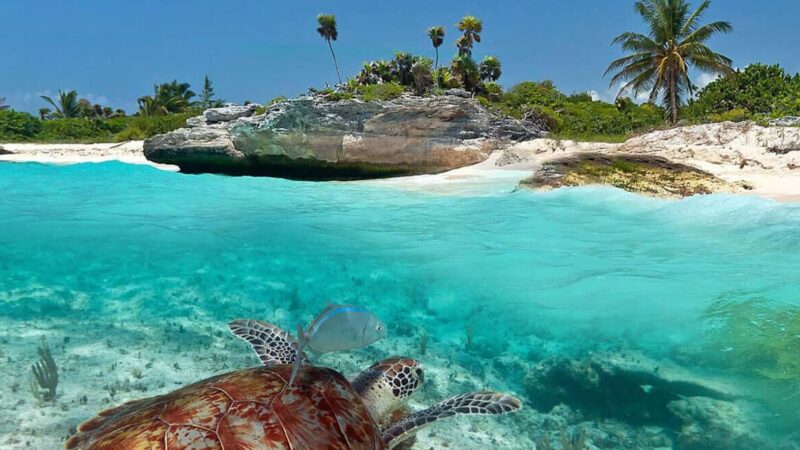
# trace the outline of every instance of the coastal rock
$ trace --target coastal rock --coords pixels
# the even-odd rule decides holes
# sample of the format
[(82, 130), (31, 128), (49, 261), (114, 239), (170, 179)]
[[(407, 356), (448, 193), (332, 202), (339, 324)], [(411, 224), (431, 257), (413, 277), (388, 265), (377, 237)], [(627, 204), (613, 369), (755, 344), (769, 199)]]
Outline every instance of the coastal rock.
[[(222, 128), (200, 127), (178, 129), (166, 134), (158, 135), (144, 142), (144, 155), (150, 160), (156, 162), (157, 160), (170, 161), (179, 159), (190, 153), (196, 164), (221, 165), (246, 158), (245, 156), (235, 148), (226, 129)], [(159, 159), (154, 159), (148, 156), (148, 147), (158, 149)]]
[[(757, 448), (771, 448), (766, 437), (760, 434), (756, 421), (763, 412), (754, 405), (742, 400), (737, 386), (727, 381), (711, 379), (704, 375), (695, 374), (668, 361), (651, 359), (638, 352), (624, 353), (613, 352), (596, 354), (583, 359), (559, 357), (544, 360), (530, 370), (522, 381), (531, 407), (540, 413), (553, 415), (562, 408), (569, 408), (582, 420), (595, 424), (615, 422), (642, 430), (663, 430), (676, 440), (674, 448), (689, 449), (727, 448), (734, 449)], [(590, 428), (585, 428), (595, 445), (603, 439)], [(600, 448), (618, 448), (619, 444), (607, 447), (601, 444)], [(625, 448), (652, 448), (634, 445)]]
[[(211, 123), (210, 117), (217, 119), (224, 116), (220, 113), (204, 114), (205, 122), (191, 120), (190, 127), (146, 140), (144, 147), (145, 157), (154, 162), (178, 165), (182, 171), (190, 173), (209, 172), (237, 175), (261, 175), (313, 180), (378, 178), (391, 176), (438, 173), (484, 161), (495, 150), (507, 146), (510, 141), (528, 139), (543, 135), (543, 131), (517, 120), (499, 117), (484, 108), (474, 99), (451, 96), (416, 97), (407, 95), (394, 100), (367, 102), (356, 100), (328, 101), (318, 96), (305, 96), (273, 104), (265, 115), (241, 116), (232, 121)], [(226, 118), (247, 113), (242, 109)]]
[(769, 123), (770, 126), (791, 127), (795, 127), (800, 126), (800, 117), (796, 116), (788, 116), (780, 118), (771, 120)]
[(741, 449), (765, 448), (763, 440), (758, 438), (757, 428), (742, 410), (735, 403), (704, 397), (689, 397), (671, 402), (667, 405), (668, 410), (683, 423), (676, 436), (678, 448), (689, 450), (700, 450), (712, 448)]
[(223, 122), (230, 122), (242, 117), (248, 117), (253, 115), (260, 105), (257, 104), (249, 104), (244, 106), (236, 105), (231, 105), (223, 107), (208, 109), (203, 112), (203, 117), (207, 124), (211, 124)]
[(674, 162), (659, 156), (612, 153), (579, 153), (573, 155), (552, 160), (543, 164), (532, 176), (522, 181), (521, 186), (539, 190), (546, 190), (570, 186), (601, 185), (609, 185), (637, 193), (664, 198), (680, 198), (700, 194), (708, 194), (716, 192), (731, 192), (742, 189), (694, 167)]
[(8, 150), (5, 150), (1, 145), (0, 148), (0, 155), (5, 155), (12, 154), (14, 153)]

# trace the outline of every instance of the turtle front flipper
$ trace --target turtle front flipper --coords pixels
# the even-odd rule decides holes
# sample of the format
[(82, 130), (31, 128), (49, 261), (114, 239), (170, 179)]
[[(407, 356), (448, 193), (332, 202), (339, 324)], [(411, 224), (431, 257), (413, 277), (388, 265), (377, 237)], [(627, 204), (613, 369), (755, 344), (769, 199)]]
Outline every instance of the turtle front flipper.
[(438, 420), (460, 414), (488, 415), (503, 414), (516, 411), (521, 408), (521, 401), (515, 397), (507, 394), (492, 392), (474, 392), (454, 396), (427, 409), (412, 414), (382, 432), (382, 437), (387, 449), (391, 449), (406, 439), (412, 434), (417, 432), (422, 428)]
[(273, 324), (266, 322), (251, 319), (247, 320), (241, 319), (229, 322), (228, 326), (234, 335), (248, 342), (261, 361), (263, 365), (268, 366), (276, 364), (293, 364), (297, 358), (299, 353), (301, 362), (307, 360), (305, 353), (299, 350), (299, 344), (289, 333)]

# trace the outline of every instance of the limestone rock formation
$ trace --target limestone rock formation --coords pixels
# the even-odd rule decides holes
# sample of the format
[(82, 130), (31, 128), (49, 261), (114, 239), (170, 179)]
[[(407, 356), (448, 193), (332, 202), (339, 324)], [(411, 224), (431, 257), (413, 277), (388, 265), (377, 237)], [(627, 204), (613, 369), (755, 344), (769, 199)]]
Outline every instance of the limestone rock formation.
[(478, 163), (486, 159), (492, 151), (506, 146), (509, 142), (539, 137), (545, 133), (540, 129), (516, 120), (498, 116), (482, 107), (475, 99), (453, 95), (426, 97), (404, 96), (394, 100), (366, 102), (358, 100), (329, 101), (319, 96), (305, 96), (280, 102), (270, 107), (265, 114), (254, 116), (256, 108), (233, 107), (205, 111), (202, 118), (189, 119), (187, 127), (144, 141), (145, 156), (151, 161), (179, 166), (184, 173), (210, 172), (237, 175), (261, 175), (313, 180), (377, 178), (391, 176), (436, 173)]

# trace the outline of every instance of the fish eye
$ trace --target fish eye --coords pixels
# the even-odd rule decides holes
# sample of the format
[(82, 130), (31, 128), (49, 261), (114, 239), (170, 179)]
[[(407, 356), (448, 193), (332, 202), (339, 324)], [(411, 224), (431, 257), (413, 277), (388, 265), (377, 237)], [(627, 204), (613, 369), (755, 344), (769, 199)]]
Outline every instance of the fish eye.
[(376, 327), (376, 331), (382, 331), (383, 328), (381, 324), (377, 324)]

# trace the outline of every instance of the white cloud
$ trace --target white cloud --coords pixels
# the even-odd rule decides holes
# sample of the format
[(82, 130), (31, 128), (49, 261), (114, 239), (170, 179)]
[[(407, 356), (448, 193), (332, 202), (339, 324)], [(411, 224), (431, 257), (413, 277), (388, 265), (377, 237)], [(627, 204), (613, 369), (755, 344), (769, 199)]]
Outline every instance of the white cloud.
[(705, 87), (711, 83), (719, 78), (719, 74), (713, 74), (703, 73), (696, 79), (695, 83), (700, 90)]
[[(592, 90), (586, 92), (596, 101), (604, 101), (610, 103), (614, 103), (616, 100), (618, 95), (624, 84), (621, 82), (602, 91)], [(631, 97), (636, 103), (644, 103), (648, 101), (649, 97), (649, 92), (644, 92), (634, 95), (630, 92), (626, 92), (621, 96), (626, 97)]]

